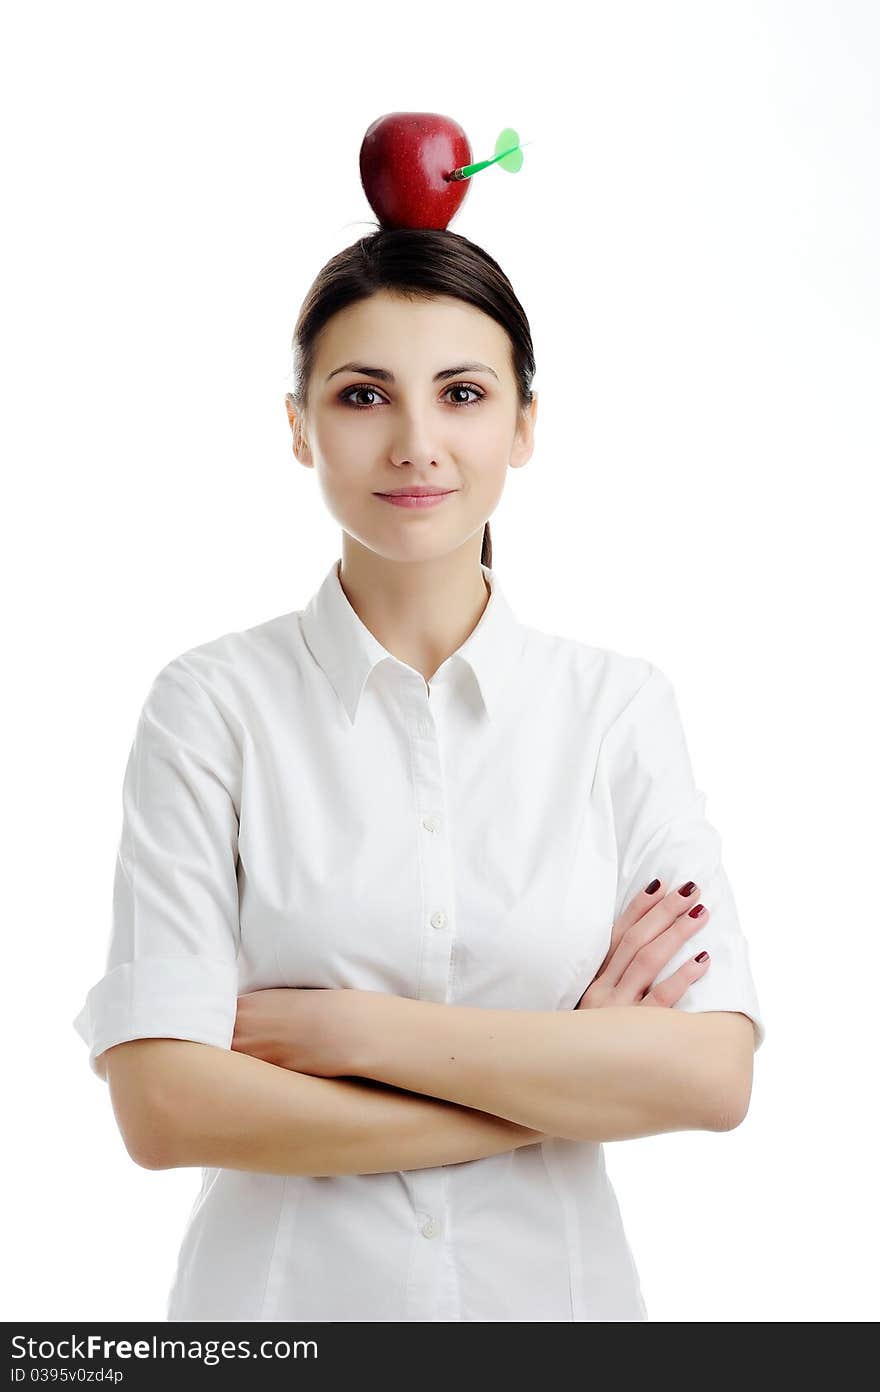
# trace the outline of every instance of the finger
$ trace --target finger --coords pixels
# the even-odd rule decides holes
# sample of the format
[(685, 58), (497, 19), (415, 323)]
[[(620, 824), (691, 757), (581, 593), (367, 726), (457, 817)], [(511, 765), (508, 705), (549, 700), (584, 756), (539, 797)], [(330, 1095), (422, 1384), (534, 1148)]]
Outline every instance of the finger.
[[(640, 1001), (644, 993), (649, 990), (662, 969), (678, 952), (685, 942), (704, 927), (711, 915), (706, 905), (698, 904), (692, 910), (682, 912), (666, 930), (640, 950), (624, 972), (616, 990), (628, 1000)], [(691, 916), (698, 910), (697, 917)]]
[(613, 924), (609, 947), (597, 974), (605, 970), (613, 955), (623, 934), (663, 898), (665, 888), (662, 880), (656, 877), (649, 884), (654, 887), (649, 891), (648, 887), (636, 894), (624, 908)]
[[(693, 982), (703, 976), (710, 967), (711, 959), (708, 953), (701, 953), (690, 958), (678, 969), (660, 983), (653, 986), (639, 1004), (644, 1006), (671, 1007), (679, 1001)], [(702, 957), (703, 961), (698, 961), (696, 957)]]
[(698, 899), (699, 885), (691, 879), (667, 893), (637, 920), (632, 921), (623, 933), (611, 958), (607, 970), (609, 982), (614, 986), (619, 985), (624, 974), (639, 951), (669, 929), (678, 917), (689, 912)]

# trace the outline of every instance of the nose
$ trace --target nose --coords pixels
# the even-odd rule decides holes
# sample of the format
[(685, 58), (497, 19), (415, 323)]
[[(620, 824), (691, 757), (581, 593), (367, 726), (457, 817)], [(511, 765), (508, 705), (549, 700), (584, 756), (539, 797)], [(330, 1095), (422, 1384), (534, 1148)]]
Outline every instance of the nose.
[(439, 456), (437, 441), (434, 432), (435, 426), (429, 426), (426, 419), (412, 409), (401, 416), (396, 424), (389, 452), (390, 460), (396, 465), (408, 465), (416, 469), (422, 468), (429, 469), (437, 464)]

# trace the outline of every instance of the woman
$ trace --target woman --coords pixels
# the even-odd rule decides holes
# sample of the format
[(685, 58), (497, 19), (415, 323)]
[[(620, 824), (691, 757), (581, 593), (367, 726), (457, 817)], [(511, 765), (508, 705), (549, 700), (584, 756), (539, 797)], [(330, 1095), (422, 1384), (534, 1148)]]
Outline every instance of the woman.
[(128, 1151), (144, 1167), (202, 1166), (203, 1181), (182, 1242), (168, 1320), (477, 1321), (642, 1320), (648, 1317), (604, 1161), (602, 1141), (684, 1129), (731, 1129), (745, 1116), (763, 1023), (718, 840), (695, 786), (672, 686), (651, 662), (543, 632), (517, 621), (494, 573), (488, 523), (508, 474), (531, 457), (537, 404), (529, 323), (501, 267), (479, 247), (451, 231), (378, 230), (332, 258), (309, 291), (295, 330), (294, 388), (286, 401), (296, 459), (315, 474), (342, 535), (342, 552), (305, 608), (202, 644), (167, 663), (149, 689), (128, 761), (108, 967), (75, 1020), (98, 1076), (106, 1077)]

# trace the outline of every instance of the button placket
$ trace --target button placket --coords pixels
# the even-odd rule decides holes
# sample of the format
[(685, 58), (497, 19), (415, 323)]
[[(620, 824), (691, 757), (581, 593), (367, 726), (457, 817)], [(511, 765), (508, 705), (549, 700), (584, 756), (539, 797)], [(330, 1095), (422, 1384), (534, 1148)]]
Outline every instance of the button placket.
[[(413, 815), (417, 818), (421, 903), (414, 904), (413, 933), (420, 936), (419, 999), (444, 1003), (448, 1002), (454, 934), (454, 909), (452, 864), (447, 837), (448, 817), (441, 754), (442, 694), (436, 686), (428, 697), (425, 688), (413, 696), (408, 726), (411, 731), (411, 764), (413, 775)], [(410, 1268), (407, 1295), (409, 1320), (433, 1320), (443, 1284), (446, 1217), (446, 1187), (443, 1167), (417, 1169), (407, 1175), (413, 1202), (415, 1247)]]

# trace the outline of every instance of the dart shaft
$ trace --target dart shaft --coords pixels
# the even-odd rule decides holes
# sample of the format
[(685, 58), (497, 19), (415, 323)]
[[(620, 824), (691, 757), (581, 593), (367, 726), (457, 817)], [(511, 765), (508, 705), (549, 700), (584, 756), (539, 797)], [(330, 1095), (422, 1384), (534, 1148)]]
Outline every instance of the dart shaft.
[(491, 159), (474, 164), (458, 167), (445, 176), (447, 181), (451, 181), (464, 179), (497, 162), (530, 142), (526, 141), (512, 146), (508, 149), (500, 152)]
[(487, 160), (475, 164), (463, 166), (456, 169), (446, 176), (448, 180), (460, 180), (466, 178), (496, 162), (493, 160)]

